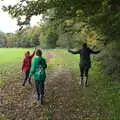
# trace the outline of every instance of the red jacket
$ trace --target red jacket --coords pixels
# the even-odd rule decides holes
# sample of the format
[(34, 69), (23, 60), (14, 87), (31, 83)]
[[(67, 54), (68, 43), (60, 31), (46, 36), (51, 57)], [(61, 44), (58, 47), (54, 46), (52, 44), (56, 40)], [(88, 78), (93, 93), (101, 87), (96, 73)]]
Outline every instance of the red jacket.
[(25, 56), (22, 62), (22, 71), (24, 72), (28, 72), (26, 71), (30, 70), (31, 66), (31, 61), (35, 54), (35, 50), (32, 54), (33, 55), (28, 56), (27, 57), (25, 52)]

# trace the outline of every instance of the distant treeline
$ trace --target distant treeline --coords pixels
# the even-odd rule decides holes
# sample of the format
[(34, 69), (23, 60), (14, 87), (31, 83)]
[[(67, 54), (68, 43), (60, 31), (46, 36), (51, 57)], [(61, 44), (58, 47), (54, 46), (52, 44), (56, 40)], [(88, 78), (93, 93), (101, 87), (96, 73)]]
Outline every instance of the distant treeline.
[(101, 47), (103, 44), (104, 43), (98, 40), (98, 36), (96, 32), (87, 27), (83, 28), (81, 28), (81, 25), (83, 25), (83, 23), (79, 23), (75, 22), (71, 19), (71, 20), (65, 22), (60, 24), (58, 23), (53, 23), (50, 21), (44, 21), (44, 23), (42, 23), (36, 26), (32, 27), (27, 27), (19, 31), (19, 30), (14, 33), (6, 33), (0, 32), (0, 47), (5, 47), (9, 48), (14, 47), (20, 47), (27, 48), (34, 47), (39, 45), (43, 48), (57, 48), (55, 47), (64, 48), (80, 48), (81, 44), (86, 41), (90, 46), (95, 47)]

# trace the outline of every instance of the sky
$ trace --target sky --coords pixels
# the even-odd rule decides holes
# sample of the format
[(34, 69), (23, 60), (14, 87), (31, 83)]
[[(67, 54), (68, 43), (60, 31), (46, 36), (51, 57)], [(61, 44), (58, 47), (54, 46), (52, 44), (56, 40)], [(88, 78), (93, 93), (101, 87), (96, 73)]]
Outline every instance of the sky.
[[(19, 0), (4, 0), (2, 1), (0, 0), (0, 31), (7, 33), (14, 33), (17, 29), (18, 31), (19, 26), (18, 28), (16, 19), (12, 19), (10, 15), (6, 12), (3, 12), (1, 9), (2, 5), (12, 5), (16, 4)], [(41, 18), (40, 16), (34, 16), (33, 18), (32, 16), (31, 22), (31, 26), (37, 25), (39, 22)]]

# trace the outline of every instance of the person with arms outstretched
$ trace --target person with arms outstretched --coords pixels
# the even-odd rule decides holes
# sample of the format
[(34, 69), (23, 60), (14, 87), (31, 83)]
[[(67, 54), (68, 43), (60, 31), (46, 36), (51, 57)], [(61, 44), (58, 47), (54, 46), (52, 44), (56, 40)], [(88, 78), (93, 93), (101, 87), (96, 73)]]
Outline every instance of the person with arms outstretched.
[[(22, 72), (26, 73), (25, 74), (25, 76), (24, 81), (22, 85), (25, 86), (25, 84), (27, 81), (28, 80), (30, 71), (32, 58), (34, 57), (36, 48), (35, 49), (31, 55), (30, 56), (30, 52), (29, 51), (25, 52), (25, 56), (22, 62)], [(31, 84), (31, 82), (29, 79), (29, 84)]]
[(40, 99), (41, 103), (42, 104), (43, 104), (44, 92), (44, 85), (46, 77), (45, 69), (47, 68), (47, 64), (46, 61), (42, 56), (42, 51), (38, 49), (36, 52), (36, 56), (34, 58), (32, 62), (31, 68), (29, 76), (29, 78), (30, 80), (33, 75), (34, 75), (35, 85), (36, 85), (37, 97), (38, 102)]
[[(89, 70), (91, 67), (91, 62), (90, 55), (93, 54), (97, 54), (101, 52), (99, 51), (94, 51), (90, 49), (87, 45), (87, 43), (84, 43), (81, 49), (77, 51), (73, 51), (69, 49), (68, 51), (73, 54), (80, 54), (80, 85), (83, 86), (87, 87), (88, 83), (88, 74)], [(84, 74), (85, 76), (85, 82), (84, 79)]]

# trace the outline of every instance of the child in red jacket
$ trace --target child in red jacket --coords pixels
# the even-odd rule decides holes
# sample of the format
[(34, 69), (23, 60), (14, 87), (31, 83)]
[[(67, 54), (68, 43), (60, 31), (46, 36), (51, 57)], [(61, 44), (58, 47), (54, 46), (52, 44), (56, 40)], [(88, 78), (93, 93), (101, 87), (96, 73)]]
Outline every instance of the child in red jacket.
[[(32, 58), (34, 57), (36, 49), (35, 49), (33, 53), (32, 52), (31, 56), (29, 51), (25, 52), (25, 56), (22, 62), (22, 72), (26, 73), (25, 74), (25, 78), (23, 84), (24, 87), (25, 85), (25, 84), (27, 81), (29, 77), (29, 73), (30, 71)], [(29, 79), (29, 84), (31, 84), (31, 81)]]

